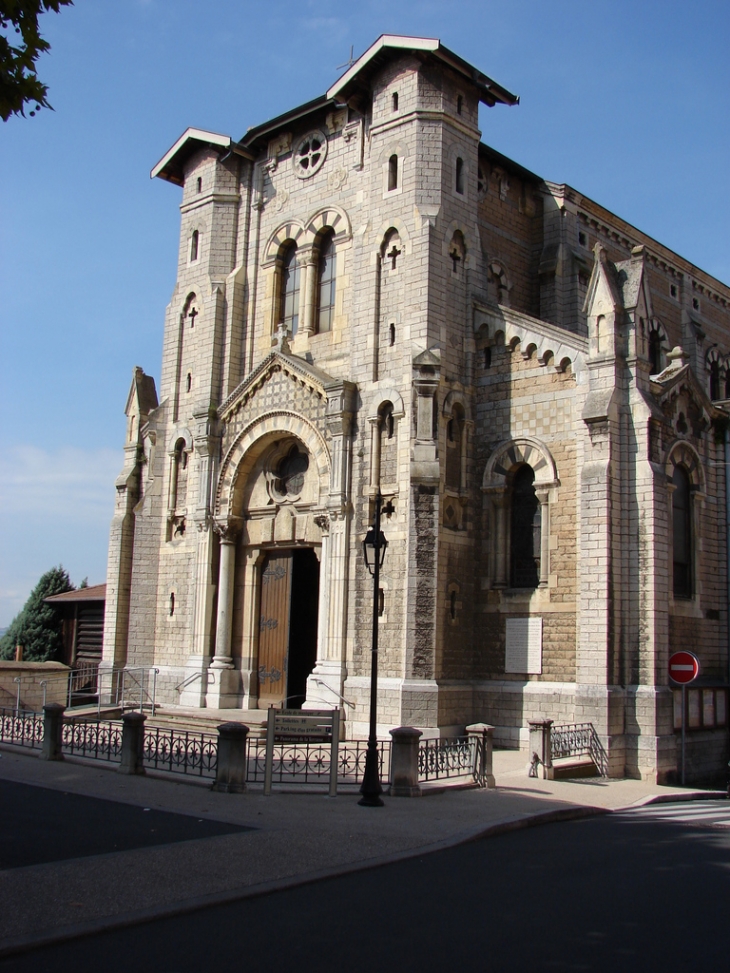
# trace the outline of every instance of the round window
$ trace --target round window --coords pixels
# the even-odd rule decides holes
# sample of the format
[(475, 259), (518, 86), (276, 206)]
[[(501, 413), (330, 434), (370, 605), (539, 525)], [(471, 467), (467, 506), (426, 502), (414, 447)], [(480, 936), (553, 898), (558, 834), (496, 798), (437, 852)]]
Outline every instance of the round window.
[(309, 464), (309, 457), (294, 444), (281, 459), (275, 463), (267, 478), (269, 482), (271, 493), (276, 501), (295, 500), (302, 492), (304, 485), (305, 477)]
[(321, 131), (317, 130), (310, 133), (300, 140), (293, 154), (294, 169), (297, 176), (302, 179), (310, 177), (318, 171), (324, 163), (327, 152), (327, 138)]

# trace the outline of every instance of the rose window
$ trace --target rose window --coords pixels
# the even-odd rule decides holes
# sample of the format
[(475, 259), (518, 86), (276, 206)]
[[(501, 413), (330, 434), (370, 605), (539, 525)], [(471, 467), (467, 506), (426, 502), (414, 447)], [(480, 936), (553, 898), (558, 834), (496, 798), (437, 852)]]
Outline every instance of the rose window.
[(300, 178), (308, 178), (319, 170), (323, 164), (327, 153), (327, 143), (326, 136), (320, 131), (314, 131), (305, 136), (298, 144), (293, 155), (296, 175)]

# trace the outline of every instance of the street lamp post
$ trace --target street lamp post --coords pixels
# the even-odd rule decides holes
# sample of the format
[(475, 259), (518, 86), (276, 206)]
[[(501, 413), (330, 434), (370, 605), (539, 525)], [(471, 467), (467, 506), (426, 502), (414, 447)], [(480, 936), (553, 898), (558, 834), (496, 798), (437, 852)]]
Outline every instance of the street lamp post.
[(372, 630), (370, 703), (370, 723), (364, 774), (360, 792), (362, 796), (358, 803), (363, 806), (376, 807), (384, 806), (381, 798), (382, 790), (379, 775), (378, 761), (377, 728), (378, 630), (379, 602), (379, 576), (388, 543), (380, 528), (383, 498), (379, 489), (375, 501), (375, 514), (373, 526), (369, 529), (363, 544), (363, 552), (366, 565), (373, 578), (373, 607)]

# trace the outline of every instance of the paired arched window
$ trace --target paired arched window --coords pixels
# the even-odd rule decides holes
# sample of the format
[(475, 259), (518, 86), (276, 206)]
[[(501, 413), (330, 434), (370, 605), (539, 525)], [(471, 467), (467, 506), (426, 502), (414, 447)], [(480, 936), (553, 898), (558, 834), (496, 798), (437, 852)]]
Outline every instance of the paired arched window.
[(536, 588), (540, 581), (540, 568), (542, 539), (541, 506), (534, 487), (535, 475), (531, 466), (524, 464), (518, 468), (513, 478), (511, 494), (510, 549), (510, 586), (517, 588)]
[(317, 312), (316, 331), (322, 333), (331, 331), (335, 310), (336, 282), (336, 257), (333, 231), (329, 230), (323, 235), (319, 246), (318, 261)]
[(692, 530), (692, 504), (690, 475), (683, 466), (677, 465), (674, 470), (672, 481), (674, 488), (672, 496), (673, 548), (673, 593), (675, 597), (690, 598), (693, 593), (692, 547), (693, 543)]
[(300, 285), (300, 266), (298, 260), (296, 243), (290, 243), (284, 250), (281, 258), (280, 277), (279, 312), (279, 320), (288, 330), (290, 336), (293, 337), (297, 333), (299, 321)]

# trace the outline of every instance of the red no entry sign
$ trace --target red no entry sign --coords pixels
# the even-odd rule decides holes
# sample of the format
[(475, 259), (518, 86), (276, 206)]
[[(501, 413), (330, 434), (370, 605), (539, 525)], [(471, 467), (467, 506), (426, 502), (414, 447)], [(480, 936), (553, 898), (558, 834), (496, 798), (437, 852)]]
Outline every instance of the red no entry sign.
[(676, 683), (683, 685), (689, 684), (695, 680), (699, 674), (700, 668), (699, 661), (695, 655), (688, 651), (678, 651), (671, 655), (669, 661), (669, 676)]

